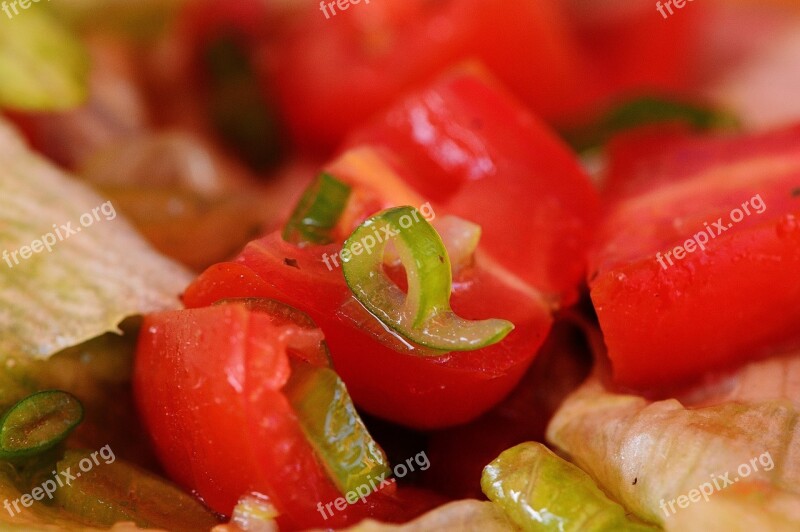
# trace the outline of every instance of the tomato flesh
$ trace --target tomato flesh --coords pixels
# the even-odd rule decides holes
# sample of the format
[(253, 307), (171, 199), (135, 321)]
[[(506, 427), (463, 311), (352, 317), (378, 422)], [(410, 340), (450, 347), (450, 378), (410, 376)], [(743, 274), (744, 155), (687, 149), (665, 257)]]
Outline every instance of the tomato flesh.
[(229, 516), (240, 495), (257, 492), (268, 496), (281, 514), (279, 522), (288, 529), (346, 525), (369, 515), (392, 517), (379, 512), (384, 491), (372, 495), (365, 504), (359, 502), (325, 520), (318, 511), (317, 502), (327, 503), (341, 496), (311, 447), (287, 398), (281, 391), (291, 373), (287, 347), (310, 334), (316, 334), (318, 344), (323, 335), (293, 325), (276, 323), (268, 314), (248, 311), (243, 305), (225, 304), (212, 307), (159, 313), (145, 316), (137, 352), (134, 377), (135, 393), (140, 413), (166, 470), (179, 484), (196, 493), (211, 509)]
[[(592, 255), (591, 295), (602, 327), (615, 379), (622, 385), (637, 388), (663, 389), (700, 376), (705, 371), (719, 369), (800, 344), (800, 275), (800, 126), (786, 130), (742, 139), (715, 138), (680, 142), (665, 154), (654, 155), (635, 164), (618, 165), (629, 170), (631, 175), (616, 176), (615, 202), (601, 230), (597, 249)], [(676, 252), (678, 246), (694, 251)], [(703, 249), (696, 243), (707, 239)]]

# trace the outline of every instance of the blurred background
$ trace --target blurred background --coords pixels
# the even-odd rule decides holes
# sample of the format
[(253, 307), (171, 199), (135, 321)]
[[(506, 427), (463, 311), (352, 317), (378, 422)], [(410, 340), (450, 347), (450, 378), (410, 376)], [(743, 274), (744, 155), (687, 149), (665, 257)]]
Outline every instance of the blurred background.
[[(323, 160), (335, 152), (349, 131), (404, 93), (456, 65), (478, 62), (579, 151), (590, 150), (621, 117), (613, 111), (633, 101), (658, 115), (667, 101), (733, 118), (740, 128), (765, 129), (800, 118), (800, 3), (792, 0), (701, 0), (686, 2), (682, 8), (646, 0), (371, 0), (322, 3), (311, 0), (72, 0), (33, 5), (33, 9), (45, 9), (75, 38), (87, 61), (88, 100), (75, 110), (43, 112), (23, 103), (3, 106), (38, 151), (94, 184), (119, 207), (160, 250), (196, 270), (233, 255), (245, 242), (279, 224)], [(8, 27), (22, 28), (30, 14), (22, 11)]]

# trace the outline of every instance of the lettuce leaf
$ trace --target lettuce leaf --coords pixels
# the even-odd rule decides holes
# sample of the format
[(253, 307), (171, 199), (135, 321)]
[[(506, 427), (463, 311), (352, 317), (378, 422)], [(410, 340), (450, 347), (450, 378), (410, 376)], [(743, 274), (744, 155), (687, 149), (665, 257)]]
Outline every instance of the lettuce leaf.
[(27, 9), (17, 8), (19, 13), (10, 18), (4, 12), (0, 12), (0, 107), (35, 111), (68, 109), (82, 104), (88, 97), (88, 83), (89, 61), (88, 54), (80, 40), (54, 17), (41, 4), (33, 4)]
[[(117, 331), (117, 324), (129, 316), (179, 307), (178, 295), (191, 279), (189, 272), (153, 251), (117, 213), (111, 204), (28, 149), (8, 123), (0, 117), (0, 291), (0, 353), (44, 357), (109, 331)], [(42, 245), (45, 239), (53, 242), (49, 250)], [(82, 215), (87, 226), (80, 224)]]
[(713, 529), (746, 530), (800, 529), (800, 465), (798, 413), (800, 406), (800, 359), (798, 355), (750, 364), (733, 375), (682, 394), (682, 402), (675, 398), (652, 402), (640, 396), (613, 393), (606, 389), (596, 374), (563, 403), (548, 427), (547, 439), (595, 479), (605, 491), (644, 520), (662, 524), (668, 530), (706, 530), (698, 522), (715, 523)]

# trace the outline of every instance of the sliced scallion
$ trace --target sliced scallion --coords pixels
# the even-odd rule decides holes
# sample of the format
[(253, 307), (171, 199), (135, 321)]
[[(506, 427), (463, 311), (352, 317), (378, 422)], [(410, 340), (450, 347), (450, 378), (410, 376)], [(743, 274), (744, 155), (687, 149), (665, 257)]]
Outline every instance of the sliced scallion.
[(320, 245), (328, 244), (333, 241), (331, 234), (339, 220), (345, 208), (350, 195), (351, 189), (348, 185), (338, 180), (330, 174), (322, 173), (304, 193), (285, 227), (282, 234), (284, 240), (294, 244), (303, 244), (308, 243)]
[(55, 390), (49, 390), (36, 393), (20, 401), (10, 408), (0, 420), (0, 459), (11, 459), (32, 456), (48, 450), (64, 440), (83, 419), (84, 412), (82, 404), (72, 395), (66, 392)]
[[(345, 243), (341, 256), (345, 278), (356, 299), (379, 320), (396, 332), (414, 343), (444, 352), (476, 350), (501, 341), (513, 328), (513, 324), (503, 319), (469, 320), (460, 317), (450, 308), (450, 297), (452, 286), (452, 274), (449, 256), (441, 238), (434, 228), (413, 207), (399, 207), (380, 212), (359, 226)], [(408, 279), (408, 290), (405, 294), (383, 271), (383, 254), (388, 241), (393, 241)]]
[(322, 459), (332, 479), (343, 494), (353, 491), (362, 486), (370, 486), (369, 481), (389, 477), (391, 471), (387, 458), (377, 443), (372, 439), (357, 412), (343, 382), (332, 369), (314, 366), (301, 362), (294, 362), (291, 376), (283, 391), (289, 400), (311, 445)]

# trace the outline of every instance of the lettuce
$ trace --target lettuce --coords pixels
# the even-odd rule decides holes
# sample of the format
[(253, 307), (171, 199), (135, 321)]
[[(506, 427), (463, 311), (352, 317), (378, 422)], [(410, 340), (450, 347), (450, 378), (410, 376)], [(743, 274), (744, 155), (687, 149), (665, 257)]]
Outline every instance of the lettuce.
[(114, 206), (28, 149), (8, 123), (0, 117), (0, 267), (0, 354), (23, 355), (44, 358), (56, 352), (107, 332), (117, 330), (117, 324), (129, 316), (179, 307), (178, 295), (192, 278), (186, 270), (154, 252), (116, 212)]
[(797, 423), (800, 398), (800, 355), (752, 363), (717, 385), (709, 384), (686, 393), (682, 402), (677, 399), (651, 401), (639, 396), (613, 393), (605, 388), (597, 376), (591, 378), (565, 402), (550, 423), (547, 434), (549, 440), (596, 480), (604, 490), (642, 519), (661, 524), (668, 530), (706, 530), (699, 523), (721, 523), (710, 528), (730, 530), (800, 529), (800, 456), (797, 451), (800, 434)]

